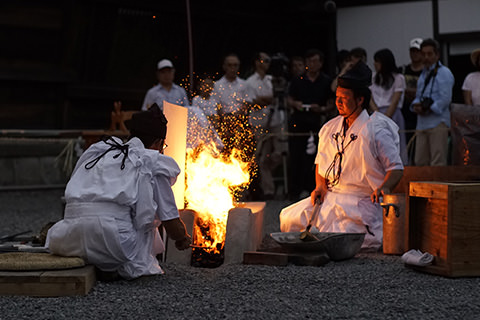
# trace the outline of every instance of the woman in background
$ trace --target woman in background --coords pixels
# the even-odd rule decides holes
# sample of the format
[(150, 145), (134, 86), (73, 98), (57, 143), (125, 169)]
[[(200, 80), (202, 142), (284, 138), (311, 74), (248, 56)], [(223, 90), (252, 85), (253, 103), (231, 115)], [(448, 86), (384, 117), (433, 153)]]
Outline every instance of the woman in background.
[(398, 71), (393, 53), (388, 49), (383, 49), (378, 51), (374, 55), (374, 65), (375, 71), (372, 76), (372, 85), (369, 87), (372, 92), (372, 97), (370, 103), (370, 107), (374, 110), (378, 110), (393, 120), (399, 126), (400, 146), (400, 155), (404, 165), (407, 165), (408, 159), (406, 147), (405, 122), (401, 110), (403, 103), (406, 84), (404, 76)]
[(480, 105), (480, 48), (474, 50), (471, 54), (471, 60), (476, 69), (476, 71), (468, 74), (465, 79), (462, 88), (464, 100), (464, 103), (468, 105)]

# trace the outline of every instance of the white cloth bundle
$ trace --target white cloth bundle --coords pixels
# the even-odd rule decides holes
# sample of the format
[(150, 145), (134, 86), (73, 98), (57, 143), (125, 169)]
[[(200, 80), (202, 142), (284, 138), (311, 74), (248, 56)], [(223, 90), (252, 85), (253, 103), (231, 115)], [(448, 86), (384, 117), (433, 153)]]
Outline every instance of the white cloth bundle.
[(420, 250), (412, 249), (403, 254), (401, 258), (404, 263), (412, 265), (422, 266), (426, 266), (432, 264), (434, 257), (434, 256), (427, 252), (423, 253)]

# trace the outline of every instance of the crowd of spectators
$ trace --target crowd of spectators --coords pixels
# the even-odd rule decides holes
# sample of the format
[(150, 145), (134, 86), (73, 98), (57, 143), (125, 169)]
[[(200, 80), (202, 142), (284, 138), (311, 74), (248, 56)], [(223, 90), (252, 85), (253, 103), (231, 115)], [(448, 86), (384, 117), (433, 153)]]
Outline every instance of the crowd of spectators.
[[(335, 105), (335, 96), (337, 80), (360, 61), (368, 63), (366, 50), (360, 47), (340, 50), (336, 57), (336, 74), (332, 76), (323, 71), (325, 60), (323, 52), (317, 49), (309, 49), (303, 57), (299, 56), (286, 57), (282, 54), (271, 55), (266, 52), (257, 52), (249, 65), (250, 72), (240, 77), (241, 60), (236, 53), (224, 55), (221, 66), (223, 73), (219, 79), (205, 73), (196, 79), (198, 85), (188, 93), (183, 87), (174, 83), (175, 68), (170, 60), (162, 59), (156, 69), (158, 84), (147, 91), (142, 107), (143, 111), (155, 103), (161, 107), (165, 101), (196, 109), (195, 114), (203, 113), (202, 126), (207, 126), (217, 140), (217, 145), (227, 152), (234, 148), (243, 149), (246, 160), (255, 162), (258, 167), (258, 197), (265, 199), (274, 198), (276, 193), (275, 174), (280, 175), (284, 183), (284, 192), (294, 199), (299, 199), (310, 193), (314, 185), (314, 161), (318, 140), (318, 133), (324, 123), (338, 115)], [(394, 53), (388, 48), (381, 48), (373, 54), (372, 94), (369, 112), (379, 111), (392, 119), (399, 127), (401, 157), (404, 165), (447, 165), (448, 139), (450, 123), (450, 107), (454, 82), (453, 74), (440, 60), (440, 45), (433, 39), (414, 38), (409, 42), (410, 63), (397, 67)], [(465, 105), (480, 105), (480, 48), (471, 52), (471, 61), (475, 68), (464, 80), (462, 89)], [(279, 170), (283, 158), (284, 171)]]

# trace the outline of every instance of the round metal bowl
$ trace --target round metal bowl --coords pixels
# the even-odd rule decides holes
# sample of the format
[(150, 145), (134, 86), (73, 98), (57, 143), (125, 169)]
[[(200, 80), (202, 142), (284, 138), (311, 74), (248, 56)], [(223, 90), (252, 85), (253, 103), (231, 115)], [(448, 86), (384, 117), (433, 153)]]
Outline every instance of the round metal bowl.
[(312, 234), (319, 240), (311, 241), (301, 241), (300, 236), (301, 232), (276, 232), (269, 235), (288, 252), (326, 252), (331, 260), (338, 261), (352, 258), (360, 249), (364, 240), (365, 233), (346, 233), (312, 232)]

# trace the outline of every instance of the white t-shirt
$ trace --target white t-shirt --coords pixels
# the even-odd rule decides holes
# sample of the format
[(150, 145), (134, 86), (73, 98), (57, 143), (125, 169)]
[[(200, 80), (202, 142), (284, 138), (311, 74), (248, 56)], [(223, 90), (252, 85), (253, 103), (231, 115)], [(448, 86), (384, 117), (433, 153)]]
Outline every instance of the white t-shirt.
[(182, 106), (188, 106), (189, 104), (188, 98), (185, 89), (173, 83), (170, 91), (166, 90), (162, 85), (158, 84), (147, 91), (142, 106), (142, 111), (148, 110), (149, 107), (155, 103), (158, 105), (161, 110), (163, 110), (163, 101)]
[(237, 77), (233, 82), (228, 81), (224, 75), (222, 78), (215, 82), (213, 91), (212, 95), (217, 102), (220, 103), (222, 111), (226, 114), (235, 112), (239, 111), (242, 107), (245, 101), (246, 95), (246, 85), (245, 80)]
[(473, 105), (480, 105), (480, 71), (476, 71), (478, 72), (473, 72), (468, 74), (465, 79), (461, 90), (470, 91), (472, 92), (472, 99)]
[(271, 75), (267, 75), (262, 79), (259, 74), (256, 72), (246, 80), (247, 87), (246, 94), (246, 100), (249, 102), (253, 102), (253, 100), (260, 96), (273, 96), (273, 90), (272, 77)]
[(372, 97), (378, 107), (389, 106), (393, 95), (396, 92), (402, 92), (402, 94), (397, 107), (399, 109), (401, 109), (403, 105), (404, 93), (406, 86), (405, 77), (401, 74), (394, 74), (394, 82), (392, 86), (388, 89), (374, 83), (375, 72), (372, 77), (372, 85), (369, 87), (372, 92)]
[(206, 117), (211, 116), (217, 113), (217, 105), (218, 103), (214, 97), (210, 97), (208, 100), (198, 95), (192, 99), (192, 106), (197, 107), (199, 107), (203, 112)]

